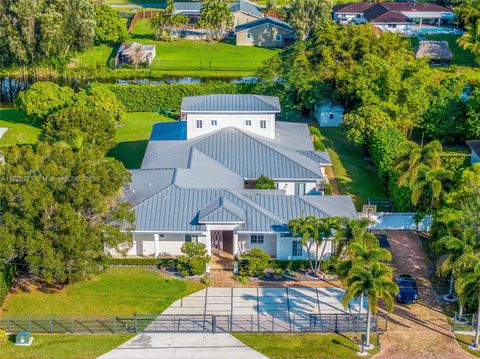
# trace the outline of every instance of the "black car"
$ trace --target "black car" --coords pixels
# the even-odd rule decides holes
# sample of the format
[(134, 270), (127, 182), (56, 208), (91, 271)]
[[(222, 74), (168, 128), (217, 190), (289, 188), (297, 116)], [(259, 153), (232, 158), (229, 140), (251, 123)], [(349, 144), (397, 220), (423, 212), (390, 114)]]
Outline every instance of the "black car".
[(416, 281), (411, 275), (403, 274), (395, 278), (395, 282), (399, 288), (399, 292), (397, 296), (397, 302), (404, 304), (410, 304), (418, 302), (418, 290), (417, 286)]

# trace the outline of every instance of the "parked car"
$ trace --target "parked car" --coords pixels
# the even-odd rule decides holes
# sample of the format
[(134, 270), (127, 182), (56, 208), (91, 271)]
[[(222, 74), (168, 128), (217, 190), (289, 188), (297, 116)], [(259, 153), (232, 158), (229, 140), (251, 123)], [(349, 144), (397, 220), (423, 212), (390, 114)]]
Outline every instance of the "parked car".
[(397, 302), (404, 304), (412, 304), (418, 302), (418, 290), (416, 280), (410, 275), (406, 274), (402, 274), (394, 279), (395, 283), (399, 286), (399, 292), (397, 296)]

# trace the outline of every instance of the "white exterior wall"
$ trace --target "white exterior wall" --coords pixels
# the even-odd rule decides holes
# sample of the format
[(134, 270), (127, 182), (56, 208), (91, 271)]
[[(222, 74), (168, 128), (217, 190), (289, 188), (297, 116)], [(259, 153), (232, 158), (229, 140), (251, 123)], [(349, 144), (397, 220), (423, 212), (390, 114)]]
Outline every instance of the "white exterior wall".
[(239, 246), (242, 252), (246, 252), (250, 249), (257, 247), (262, 249), (265, 253), (269, 254), (273, 258), (277, 258), (277, 234), (263, 234), (264, 238), (264, 244), (253, 243), (253, 245), (250, 240), (251, 234), (239, 234), (238, 237)]
[[(308, 252), (306, 246), (303, 247), (302, 256), (292, 256), (292, 242), (295, 240), (299, 240), (299, 238), (285, 237), (281, 237), (279, 234), (277, 241), (277, 259), (284, 260), (304, 260), (308, 259)], [(328, 258), (332, 253), (332, 241), (327, 241), (319, 248), (319, 253), (321, 253), (324, 247), (323, 259)], [(312, 251), (312, 257), (316, 254)], [(312, 246), (312, 250), (314, 250), (314, 246)]]
[[(279, 190), (284, 190), (287, 196), (288, 195), (294, 195), (295, 193), (295, 182), (275, 182), (276, 185)], [(311, 192), (314, 192), (316, 187), (316, 181), (311, 181), (313, 182), (301, 182), (306, 184), (305, 189), (305, 194), (307, 194)], [(324, 169), (320, 168), (322, 169), (322, 174), (324, 171)]]
[(377, 27), (381, 29), (383, 31), (395, 33), (404, 33), (411, 30), (411, 24), (396, 24), (396, 27), (388, 27), (389, 24), (385, 23), (371, 23), (373, 24)]
[(363, 12), (360, 17), (359, 16), (358, 18), (356, 13), (346, 14), (340, 14), (334, 13), (334, 15), (333, 17), (335, 21), (339, 21), (337, 20), (345, 18), (347, 19), (347, 22), (352, 22), (356, 24), (366, 23), (367, 21), (363, 16)]
[(412, 19), (436, 19), (440, 18), (444, 19), (448, 19), (452, 18), (452, 13), (450, 12), (421, 12), (417, 11), (413, 12), (406, 11), (402, 11), (402, 14)]
[[(273, 139), (275, 136), (275, 113), (256, 114), (242, 113), (244, 114), (234, 113), (229, 114), (221, 113), (187, 113), (187, 140), (199, 136), (204, 135), (222, 128), (231, 127), (237, 128), (258, 135)], [(260, 128), (260, 120), (266, 120), (266, 128), (264, 129)], [(196, 126), (197, 120), (201, 120), (203, 127), (199, 129)], [(245, 123), (246, 119), (251, 121), (251, 126), (246, 126)], [(217, 120), (217, 126), (212, 126), (211, 120)]]

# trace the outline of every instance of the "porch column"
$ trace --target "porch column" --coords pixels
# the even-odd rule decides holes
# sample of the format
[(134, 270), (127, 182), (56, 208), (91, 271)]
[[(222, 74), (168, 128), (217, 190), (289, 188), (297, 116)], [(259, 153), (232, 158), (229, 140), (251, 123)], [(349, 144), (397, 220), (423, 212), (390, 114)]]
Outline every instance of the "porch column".
[(239, 250), (238, 235), (238, 234), (235, 230), (233, 233), (233, 254), (234, 256), (238, 254)]
[[(206, 234), (206, 243), (205, 243), (208, 255), (211, 257), (212, 253), (211, 240), (211, 232), (207, 225)], [(206, 266), (206, 273), (210, 273), (210, 261)]]
[(154, 234), (154, 257), (156, 258), (158, 257), (160, 253), (159, 238), (159, 234)]

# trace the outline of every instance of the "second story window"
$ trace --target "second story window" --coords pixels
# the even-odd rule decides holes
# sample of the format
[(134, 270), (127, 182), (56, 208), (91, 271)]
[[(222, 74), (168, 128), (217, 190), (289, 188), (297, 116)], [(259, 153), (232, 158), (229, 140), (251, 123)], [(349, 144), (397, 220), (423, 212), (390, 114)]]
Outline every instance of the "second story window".
[(196, 123), (196, 128), (198, 129), (202, 129), (203, 127), (203, 121), (201, 120), (197, 120)]
[(211, 120), (211, 126), (217, 126), (217, 120)]
[(254, 244), (263, 244), (264, 242), (264, 236), (262, 235), (251, 235), (250, 240), (251, 243)]
[(247, 32), (246, 37), (247, 39), (251, 39), (252, 38), (252, 34), (249, 32)]
[(245, 120), (245, 126), (251, 126), (251, 120)]
[(260, 123), (260, 128), (265, 129), (266, 129), (266, 122), (265, 120), (261, 120)]

